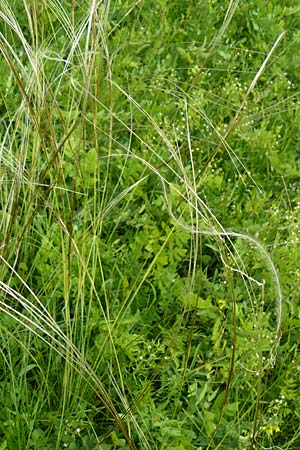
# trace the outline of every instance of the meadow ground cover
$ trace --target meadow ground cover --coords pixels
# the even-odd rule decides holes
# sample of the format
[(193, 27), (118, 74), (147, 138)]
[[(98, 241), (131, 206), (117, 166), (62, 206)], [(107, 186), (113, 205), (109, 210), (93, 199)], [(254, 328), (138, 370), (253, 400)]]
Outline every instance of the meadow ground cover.
[(221, 450), (226, 449), (300, 449), (299, 384), (300, 275), (299, 246), (300, 202), (299, 189), (299, 75), (300, 8), (292, 1), (159, 0), (71, 1), (0, 1), (0, 107), (1, 113), (0, 190), (0, 449), (105, 449)]

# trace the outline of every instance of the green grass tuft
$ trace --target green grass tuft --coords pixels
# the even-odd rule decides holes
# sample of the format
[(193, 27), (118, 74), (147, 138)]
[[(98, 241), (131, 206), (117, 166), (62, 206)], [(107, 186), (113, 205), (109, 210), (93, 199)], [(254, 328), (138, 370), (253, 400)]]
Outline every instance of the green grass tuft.
[(82, 2), (33, 1), (25, 2), (0, 0), (0, 106), (1, 114), (0, 137), (0, 449), (30, 449), (112, 450), (116, 449), (207, 450), (272, 448), (293, 449), (300, 448), (298, 375), (300, 364), (298, 352), (299, 318), (299, 130), (298, 83), (300, 10), (289, 2), (282, 6), (278, 1), (220, 2), (215, 0)]

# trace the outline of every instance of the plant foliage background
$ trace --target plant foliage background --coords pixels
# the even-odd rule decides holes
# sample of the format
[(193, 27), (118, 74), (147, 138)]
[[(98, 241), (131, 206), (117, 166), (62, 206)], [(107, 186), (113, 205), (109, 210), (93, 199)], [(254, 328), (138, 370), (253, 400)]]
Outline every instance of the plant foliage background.
[(300, 448), (298, 335), (300, 326), (299, 291), (299, 234), (300, 212), (299, 181), (299, 50), (300, 8), (291, 1), (146, 0), (98, 1), (0, 1), (0, 104), (1, 116), (0, 175), (1, 179), (0, 212), (0, 340), (0, 449), (163, 449), (167, 450)]

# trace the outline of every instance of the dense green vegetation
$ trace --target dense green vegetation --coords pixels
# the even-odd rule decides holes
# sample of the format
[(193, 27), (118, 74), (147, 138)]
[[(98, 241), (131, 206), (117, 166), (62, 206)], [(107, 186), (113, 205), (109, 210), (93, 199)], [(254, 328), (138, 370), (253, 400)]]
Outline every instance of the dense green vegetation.
[(228, 449), (300, 449), (300, 356), (297, 348), (300, 325), (300, 264), (299, 253), (300, 209), (299, 165), (300, 143), (299, 81), (300, 7), (293, 1), (150, 0), (60, 1), (0, 1), (0, 107), (1, 113), (0, 180), (0, 313), (0, 450), (93, 449), (203, 450)]

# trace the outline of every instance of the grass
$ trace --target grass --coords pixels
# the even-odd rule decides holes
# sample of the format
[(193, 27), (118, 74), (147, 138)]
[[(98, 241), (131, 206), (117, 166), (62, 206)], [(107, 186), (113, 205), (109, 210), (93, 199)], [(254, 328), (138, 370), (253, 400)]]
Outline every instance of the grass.
[(282, 6), (277, 2), (228, 2), (227, 8), (212, 0), (197, 2), (83, 2), (0, 2), (0, 48), (2, 56), (0, 89), (1, 127), (0, 175), (1, 179), (1, 265), (0, 449), (103, 449), (210, 449), (299, 448), (298, 390), (299, 268), (298, 250), (299, 196), (297, 56), (299, 12), (293, 5)]

